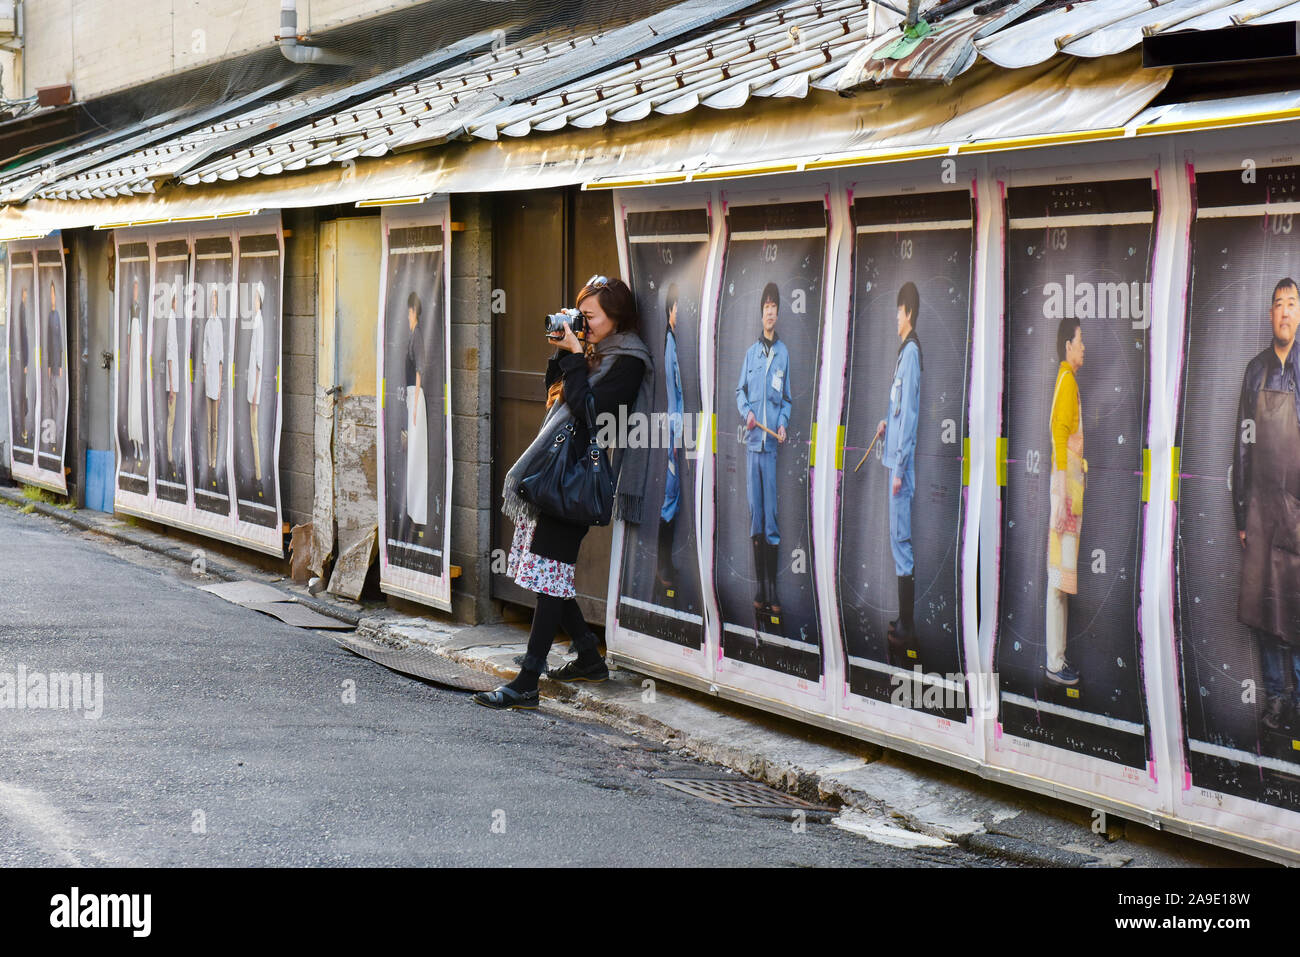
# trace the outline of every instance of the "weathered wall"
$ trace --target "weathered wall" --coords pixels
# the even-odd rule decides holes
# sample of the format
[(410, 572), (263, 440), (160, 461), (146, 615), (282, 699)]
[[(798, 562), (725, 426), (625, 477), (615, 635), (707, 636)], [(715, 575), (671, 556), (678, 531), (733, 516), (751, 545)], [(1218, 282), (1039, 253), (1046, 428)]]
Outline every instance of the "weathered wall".
[(452, 612), (457, 620), (475, 623), (500, 617), (490, 595), (489, 553), (493, 504), (491, 497), (491, 333), (492, 249), (490, 201), (480, 195), (452, 195), (451, 219), (465, 228), (452, 234), (451, 279), (451, 396), (453, 439), (453, 472), (451, 561), (462, 568), (460, 577), (452, 580)]
[(282, 223), (289, 234), (285, 239), (285, 257), (282, 402), (283, 418), (280, 458), (282, 513), (291, 526), (311, 521), (314, 480), (314, 400), (317, 303), (317, 230), (315, 209), (285, 210)]

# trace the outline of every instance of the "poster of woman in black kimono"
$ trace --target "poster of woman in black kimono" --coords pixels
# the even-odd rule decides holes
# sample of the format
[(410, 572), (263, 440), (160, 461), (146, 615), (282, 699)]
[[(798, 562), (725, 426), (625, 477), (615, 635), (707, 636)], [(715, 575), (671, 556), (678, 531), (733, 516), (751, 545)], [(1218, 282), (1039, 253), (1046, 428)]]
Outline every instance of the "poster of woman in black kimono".
[(408, 219), (388, 224), (383, 299), (382, 379), (383, 383), (382, 433), (383, 505), (381, 584), (407, 596), (430, 601), (442, 601), (437, 585), (448, 565), (445, 549), (447, 468), (446, 362), (444, 300), (445, 243), (442, 220), (422, 224)]
[(116, 375), (118, 464), (116, 488), (129, 496), (139, 496), (147, 502), (152, 444), (148, 436), (147, 328), (150, 314), (150, 253), (148, 243), (143, 241), (119, 242), (117, 249), (117, 328)]

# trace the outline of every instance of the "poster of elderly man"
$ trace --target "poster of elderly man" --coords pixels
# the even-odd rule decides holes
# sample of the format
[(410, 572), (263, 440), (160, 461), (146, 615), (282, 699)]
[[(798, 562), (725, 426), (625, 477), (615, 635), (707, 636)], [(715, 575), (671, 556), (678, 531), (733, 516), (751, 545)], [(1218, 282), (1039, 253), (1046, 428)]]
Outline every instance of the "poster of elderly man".
[(1176, 622), (1185, 724), (1185, 760), (1195, 788), (1300, 810), (1300, 351), (1294, 347), (1300, 311), (1300, 230), (1293, 230), (1291, 210), (1300, 198), (1300, 166), (1261, 168), (1248, 178), (1239, 170), (1196, 170), (1197, 211), (1192, 230), (1192, 272), (1180, 390), (1176, 514)]

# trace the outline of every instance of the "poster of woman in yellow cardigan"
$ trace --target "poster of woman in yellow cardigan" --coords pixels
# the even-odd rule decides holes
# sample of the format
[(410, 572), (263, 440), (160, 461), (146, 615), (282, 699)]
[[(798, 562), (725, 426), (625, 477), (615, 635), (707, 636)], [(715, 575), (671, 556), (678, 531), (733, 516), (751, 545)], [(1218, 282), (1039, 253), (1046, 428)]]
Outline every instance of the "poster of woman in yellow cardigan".
[(1073, 686), (1079, 683), (1079, 674), (1066, 660), (1068, 608), (1068, 596), (1078, 594), (1078, 561), (1083, 514), (1083, 500), (1086, 483), (1087, 463), (1083, 456), (1084, 444), (1082, 411), (1077, 377), (1084, 360), (1083, 330), (1079, 318), (1067, 317), (1060, 321), (1057, 334), (1058, 367), (1050, 415), (1051, 451), (1050, 512), (1047, 561), (1046, 624), (1047, 678), (1059, 684)]

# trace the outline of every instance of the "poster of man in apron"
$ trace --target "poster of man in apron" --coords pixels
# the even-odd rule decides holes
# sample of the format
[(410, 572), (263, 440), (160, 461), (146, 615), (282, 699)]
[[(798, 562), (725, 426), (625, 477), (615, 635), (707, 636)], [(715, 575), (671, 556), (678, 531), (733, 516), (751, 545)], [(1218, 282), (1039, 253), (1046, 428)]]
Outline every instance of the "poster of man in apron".
[(1242, 551), (1237, 614), (1257, 643), (1266, 704), (1260, 723), (1270, 733), (1292, 728), (1300, 714), (1300, 354), (1294, 349), (1296, 326), (1300, 318), (1300, 291), (1295, 280), (1286, 276), (1274, 286), (1270, 311), (1272, 342), (1249, 362), (1243, 374), (1233, 461), (1233, 510)]
[(1300, 198), (1300, 166), (1261, 167), (1248, 177), (1239, 169), (1194, 169), (1197, 210), (1191, 231), (1191, 278), (1183, 343), (1177, 434), (1174, 545), (1177, 637), (1184, 727), (1184, 761), (1192, 787), (1289, 809), (1300, 809), (1300, 353), (1293, 347), (1300, 318), (1300, 237), (1289, 211)]

